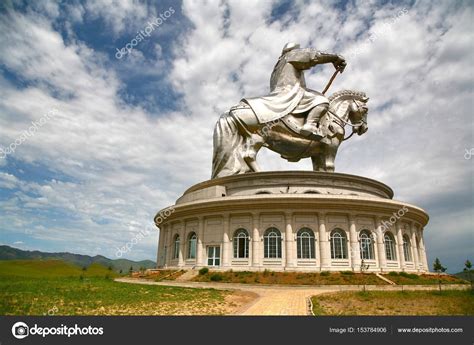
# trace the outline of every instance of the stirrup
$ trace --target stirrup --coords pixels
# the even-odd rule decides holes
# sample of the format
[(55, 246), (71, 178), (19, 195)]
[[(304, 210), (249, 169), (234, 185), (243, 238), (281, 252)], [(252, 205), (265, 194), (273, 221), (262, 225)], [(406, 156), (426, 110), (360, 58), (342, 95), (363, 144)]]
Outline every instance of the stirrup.
[(300, 131), (300, 133), (304, 136), (314, 140), (320, 140), (325, 137), (317, 133), (310, 130), (309, 130), (302, 128)]

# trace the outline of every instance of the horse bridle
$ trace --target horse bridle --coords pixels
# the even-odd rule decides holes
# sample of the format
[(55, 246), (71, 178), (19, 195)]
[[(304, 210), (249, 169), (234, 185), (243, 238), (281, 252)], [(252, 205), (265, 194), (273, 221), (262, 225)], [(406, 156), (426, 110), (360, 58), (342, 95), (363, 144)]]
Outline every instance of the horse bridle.
[[(359, 122), (355, 124), (349, 123), (351, 122), (346, 121), (339, 116), (335, 113), (328, 109), (328, 113), (329, 113), (335, 117), (335, 119), (339, 120), (341, 122), (335, 121), (333, 121), (337, 124), (343, 129), (343, 130), (345, 134), (345, 125), (348, 125), (352, 127), (357, 127), (363, 124), (367, 124), (368, 123), (361, 118)], [(342, 140), (343, 141), (348, 140), (355, 132), (353, 131), (350, 135)], [(354, 102), (356, 103), (357, 107), (357, 111), (360, 111), (360, 106), (355, 100)]]

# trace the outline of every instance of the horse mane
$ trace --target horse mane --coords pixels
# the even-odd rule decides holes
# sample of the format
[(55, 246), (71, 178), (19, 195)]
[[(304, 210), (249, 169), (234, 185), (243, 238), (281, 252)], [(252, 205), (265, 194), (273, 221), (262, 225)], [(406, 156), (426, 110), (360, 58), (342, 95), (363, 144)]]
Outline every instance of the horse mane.
[(334, 93), (328, 98), (329, 102), (329, 110), (341, 117), (345, 114), (349, 106), (349, 102), (344, 101), (357, 99), (355, 100), (361, 101), (365, 103), (368, 101), (368, 98), (364, 92), (362, 92), (351, 90), (342, 90)]
[(341, 90), (334, 93), (330, 96), (328, 98), (329, 102), (331, 103), (336, 100), (340, 98), (346, 99), (351, 98), (355, 98), (359, 100), (363, 100), (368, 98), (364, 92), (362, 92), (351, 90)]

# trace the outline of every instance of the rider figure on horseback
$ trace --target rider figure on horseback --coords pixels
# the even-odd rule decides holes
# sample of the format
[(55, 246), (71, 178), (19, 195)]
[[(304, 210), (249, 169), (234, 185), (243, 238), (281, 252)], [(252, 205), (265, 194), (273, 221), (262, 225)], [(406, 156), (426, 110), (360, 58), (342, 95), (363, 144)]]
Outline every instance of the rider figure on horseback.
[(241, 100), (248, 104), (255, 114), (260, 123), (266, 123), (277, 120), (290, 113), (297, 114), (307, 114), (305, 123), (300, 131), (301, 134), (312, 139), (321, 140), (324, 136), (319, 126), (319, 120), (328, 111), (329, 102), (327, 98), (319, 92), (306, 88), (304, 72), (314, 66), (327, 63), (332, 63), (336, 69), (342, 73), (346, 65), (345, 59), (340, 55), (324, 53), (311, 48), (301, 49), (298, 43), (287, 43), (284, 47), (280, 56), (272, 72), (270, 83), (270, 94), (263, 97), (247, 98)]

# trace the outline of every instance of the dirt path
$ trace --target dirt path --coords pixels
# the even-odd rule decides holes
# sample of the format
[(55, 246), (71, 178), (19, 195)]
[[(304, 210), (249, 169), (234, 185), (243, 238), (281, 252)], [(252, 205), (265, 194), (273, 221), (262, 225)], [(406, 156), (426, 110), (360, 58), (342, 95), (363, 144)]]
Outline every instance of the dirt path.
[[(170, 281), (154, 282), (142, 279), (128, 278), (118, 278), (116, 281), (127, 283), (173, 286), (196, 288), (211, 288), (227, 290), (238, 290), (257, 294), (258, 296), (254, 301), (249, 303), (247, 298), (240, 307), (236, 308), (235, 315), (309, 315), (308, 297), (318, 295), (324, 293), (342, 291), (355, 291), (362, 290), (364, 286), (350, 285), (310, 286), (257, 285), (245, 284), (221, 283), (185, 282)], [(381, 285), (367, 285), (366, 290), (388, 290), (397, 291), (401, 290), (401, 286)], [(438, 285), (413, 285), (402, 287), (406, 290), (434, 290), (438, 289)], [(448, 288), (457, 289), (464, 289), (470, 287), (465, 285), (453, 285)]]

